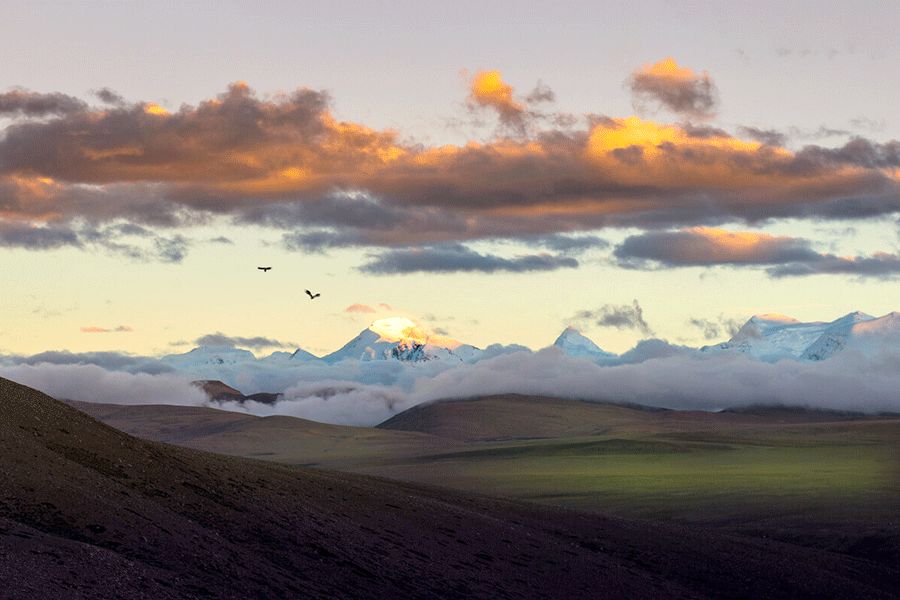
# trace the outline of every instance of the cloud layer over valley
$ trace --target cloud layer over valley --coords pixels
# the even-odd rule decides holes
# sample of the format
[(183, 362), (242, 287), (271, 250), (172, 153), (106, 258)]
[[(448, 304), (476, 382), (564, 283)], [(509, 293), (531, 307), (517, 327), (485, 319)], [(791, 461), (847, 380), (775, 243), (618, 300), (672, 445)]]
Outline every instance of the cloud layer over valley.
[[(0, 365), (0, 375), (40, 389), (56, 397), (106, 403), (208, 405), (260, 415), (281, 414), (340, 424), (373, 425), (420, 402), (501, 393), (533, 394), (600, 401), (634, 403), (676, 409), (718, 410), (755, 404), (771, 404), (866, 412), (900, 412), (900, 347), (886, 344), (875, 356), (847, 350), (825, 361), (782, 360), (774, 363), (757, 361), (740, 354), (705, 353), (649, 339), (619, 358), (603, 364), (568, 356), (554, 346), (537, 352), (518, 349), (473, 363), (374, 361), (347, 360), (331, 365), (313, 361), (280, 368), (266, 363), (219, 368), (220, 378), (248, 394), (257, 391), (282, 392), (283, 396), (273, 405), (255, 402), (212, 404), (191, 381), (196, 375), (148, 367), (148, 359), (114, 362), (108, 357), (84, 358), (79, 365), (70, 354), (68, 364), (45, 362), (26, 364), (22, 358), (5, 358)], [(106, 368), (88, 362), (106, 359)], [(60, 357), (47, 355), (43, 361), (60, 361)]]

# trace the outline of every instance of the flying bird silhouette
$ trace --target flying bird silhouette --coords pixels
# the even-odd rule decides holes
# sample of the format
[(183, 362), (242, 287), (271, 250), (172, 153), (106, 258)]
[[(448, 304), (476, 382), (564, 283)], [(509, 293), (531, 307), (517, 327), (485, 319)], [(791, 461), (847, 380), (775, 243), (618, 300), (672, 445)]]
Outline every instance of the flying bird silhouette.
[(260, 270), (266, 273), (269, 269), (270, 271), (272, 267), (263, 267), (259, 266), (261, 267), (257, 267), (259, 271)]
[(310, 300), (313, 300), (321, 295), (322, 294), (318, 293), (314, 294), (307, 289), (305, 292), (310, 298)]

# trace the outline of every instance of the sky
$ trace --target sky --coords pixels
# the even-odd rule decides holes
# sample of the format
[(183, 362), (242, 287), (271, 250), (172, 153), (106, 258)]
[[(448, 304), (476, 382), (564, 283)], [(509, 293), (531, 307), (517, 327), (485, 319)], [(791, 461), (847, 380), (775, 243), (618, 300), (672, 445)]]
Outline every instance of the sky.
[[(546, 347), (566, 325), (576, 325), (606, 349), (620, 353), (648, 336), (695, 346), (725, 339), (753, 313), (780, 312), (805, 320), (831, 320), (856, 309), (878, 316), (900, 308), (900, 78), (900, 6), (882, 2), (839, 3), (697, 2), (456, 2), (152, 3), (1, 2), (0, 80), (0, 353), (115, 350), (151, 356), (184, 351), (215, 332), (252, 341), (256, 352), (300, 346), (319, 355), (335, 350), (374, 319), (403, 314), (436, 331), (482, 347), (495, 342)], [(308, 301), (305, 288), (323, 294)]]

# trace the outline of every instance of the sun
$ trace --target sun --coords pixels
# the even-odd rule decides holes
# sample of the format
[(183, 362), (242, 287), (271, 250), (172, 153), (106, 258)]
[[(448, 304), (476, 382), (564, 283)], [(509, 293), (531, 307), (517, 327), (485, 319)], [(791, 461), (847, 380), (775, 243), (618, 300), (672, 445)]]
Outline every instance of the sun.
[(397, 341), (408, 340), (420, 343), (427, 343), (430, 336), (422, 327), (410, 319), (403, 317), (391, 317), (374, 321), (370, 327), (371, 330), (377, 333), (384, 339), (388, 341)]

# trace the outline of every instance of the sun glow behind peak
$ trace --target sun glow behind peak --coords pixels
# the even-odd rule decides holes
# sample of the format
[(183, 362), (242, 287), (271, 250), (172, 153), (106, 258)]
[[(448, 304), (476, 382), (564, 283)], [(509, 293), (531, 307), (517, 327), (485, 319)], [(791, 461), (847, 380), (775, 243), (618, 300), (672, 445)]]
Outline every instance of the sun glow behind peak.
[(459, 347), (461, 343), (448, 337), (432, 333), (418, 323), (406, 317), (390, 317), (374, 321), (368, 328), (376, 333), (385, 341), (396, 342), (406, 341), (421, 344), (432, 344), (451, 349)]
[(410, 319), (403, 317), (390, 317), (377, 320), (372, 323), (369, 328), (387, 341), (394, 341), (409, 340), (420, 343), (426, 343), (429, 337), (428, 333), (420, 326)]

